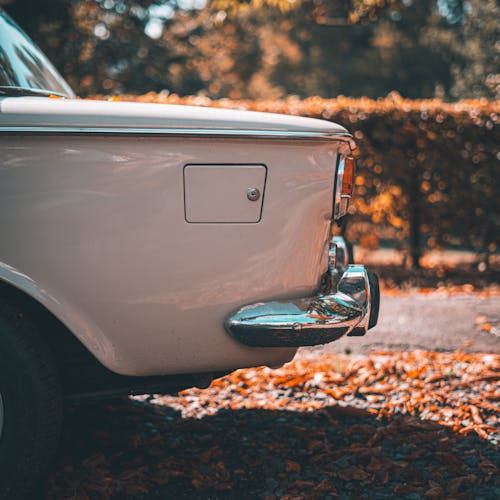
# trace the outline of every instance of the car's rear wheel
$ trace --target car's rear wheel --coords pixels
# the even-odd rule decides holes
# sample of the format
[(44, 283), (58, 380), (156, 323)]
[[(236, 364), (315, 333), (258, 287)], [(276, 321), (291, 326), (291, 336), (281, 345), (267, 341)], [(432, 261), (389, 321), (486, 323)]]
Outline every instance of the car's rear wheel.
[(45, 473), (58, 445), (62, 415), (62, 399), (61, 388), (55, 364), (50, 351), (34, 324), (23, 313), (11, 304), (0, 302), (0, 499), (6, 498), (11, 499), (25, 498), (32, 494), (39, 496), (44, 493), (36, 490)]

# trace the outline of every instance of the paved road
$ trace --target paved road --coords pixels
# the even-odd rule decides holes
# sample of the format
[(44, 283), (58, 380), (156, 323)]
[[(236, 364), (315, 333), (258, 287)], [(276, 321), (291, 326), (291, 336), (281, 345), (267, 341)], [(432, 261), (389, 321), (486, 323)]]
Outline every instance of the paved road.
[[(379, 324), (364, 337), (345, 337), (322, 348), (312, 348), (332, 352), (343, 352), (364, 353), (375, 350), (386, 350), (428, 349), (449, 351), (457, 349), (478, 352), (500, 352), (500, 296), (482, 297), (473, 294), (449, 296), (438, 294), (415, 294), (410, 295), (392, 296), (382, 296)], [(490, 332), (480, 331), (476, 322), (479, 316), (484, 323), (491, 323), (494, 327)]]

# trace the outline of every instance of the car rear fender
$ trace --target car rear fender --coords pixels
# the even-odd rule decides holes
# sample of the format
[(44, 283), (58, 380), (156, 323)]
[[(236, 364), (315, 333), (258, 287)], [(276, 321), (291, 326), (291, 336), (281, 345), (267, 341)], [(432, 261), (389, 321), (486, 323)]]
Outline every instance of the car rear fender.
[(8, 284), (23, 292), (44, 307), (52, 314), (78, 338), (95, 357), (105, 365), (105, 361), (114, 358), (114, 350), (112, 345), (97, 325), (87, 318), (75, 307), (27, 275), (15, 268), (3, 262), (0, 262), (0, 281)]

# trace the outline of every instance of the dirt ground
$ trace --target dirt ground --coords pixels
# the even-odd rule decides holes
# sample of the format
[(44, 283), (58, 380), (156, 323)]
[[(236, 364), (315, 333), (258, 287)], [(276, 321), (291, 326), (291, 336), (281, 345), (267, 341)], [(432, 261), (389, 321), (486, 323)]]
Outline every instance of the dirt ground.
[(471, 352), (493, 352), (500, 353), (500, 295), (483, 296), (479, 294), (469, 293), (449, 294), (445, 292), (424, 294), (414, 291), (406, 294), (394, 295), (382, 295), (379, 321), (377, 326), (362, 337), (345, 337), (323, 347), (315, 348), (317, 352), (366, 353), (375, 350), (403, 350), (422, 349), (444, 351), (452, 351), (462, 349)]
[(60, 455), (51, 475), (48, 490), (49, 498), (99, 499), (262, 498), (267, 500), (313, 498), (365, 499), (382, 498), (418, 498), (489, 499), (500, 498), (499, 400), (500, 356), (489, 354), (413, 352), (381, 352), (363, 356), (328, 354), (306, 356), (278, 370), (263, 368), (240, 370), (215, 382), (206, 390), (191, 389), (174, 396), (160, 395), (75, 407), (69, 412)]
[(472, 262), (451, 270), (438, 263), (417, 273), (377, 262), (371, 265), (380, 273), (383, 292), (379, 325), (364, 337), (345, 338), (323, 347), (300, 349), (294, 361), (275, 371), (264, 367), (241, 370), (213, 382), (207, 390), (191, 389), (176, 395), (150, 395), (69, 407), (61, 448), (43, 496), (55, 499), (203, 499), (262, 498), (268, 500), (314, 498), (320, 499), (441, 498), (472, 500), (500, 498), (500, 301), (498, 269), (478, 274)]

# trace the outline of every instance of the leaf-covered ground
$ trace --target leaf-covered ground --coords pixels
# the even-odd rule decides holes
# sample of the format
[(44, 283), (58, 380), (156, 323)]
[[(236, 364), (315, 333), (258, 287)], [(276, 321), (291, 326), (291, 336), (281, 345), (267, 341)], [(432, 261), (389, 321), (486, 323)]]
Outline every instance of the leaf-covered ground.
[(490, 354), (415, 352), (381, 352), (362, 357), (327, 355), (300, 358), (278, 370), (264, 368), (240, 370), (215, 382), (206, 390), (190, 389), (176, 396), (151, 396), (76, 407), (69, 412), (61, 453), (49, 481), (48, 496), (52, 498), (276, 498), (432, 498), (483, 499), (500, 498), (499, 401), (500, 355)]
[[(377, 273), (383, 293), (387, 295), (397, 295), (408, 292), (430, 293), (441, 292), (452, 295), (456, 294), (473, 293), (477, 296), (500, 296), (500, 261), (496, 261), (490, 268), (480, 272), (477, 265), (473, 264), (450, 265), (449, 263), (439, 264), (427, 263), (417, 270), (407, 268), (399, 263), (382, 263), (372, 260), (367, 263), (367, 267)], [(359, 260), (365, 263), (365, 258)]]

